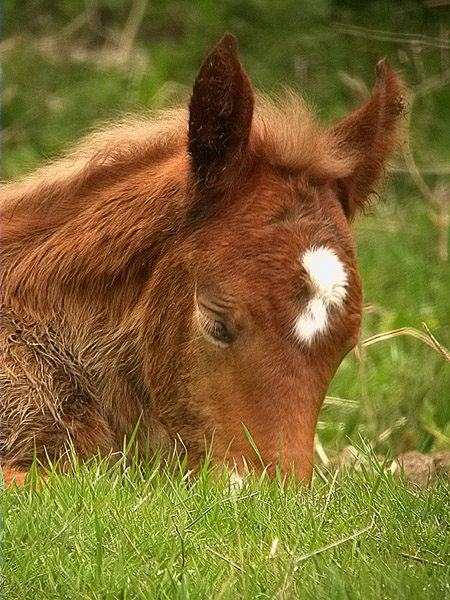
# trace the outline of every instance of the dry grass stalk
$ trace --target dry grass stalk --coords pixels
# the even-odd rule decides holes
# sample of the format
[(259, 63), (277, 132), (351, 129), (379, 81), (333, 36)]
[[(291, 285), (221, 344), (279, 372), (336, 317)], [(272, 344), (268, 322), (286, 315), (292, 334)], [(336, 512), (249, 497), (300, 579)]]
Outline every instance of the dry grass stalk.
[(369, 337), (362, 341), (360, 345), (364, 349), (373, 345), (379, 342), (385, 341), (403, 335), (408, 335), (420, 340), (435, 350), (448, 362), (450, 362), (450, 352), (436, 340), (424, 322), (422, 325), (428, 334), (425, 335), (416, 329), (405, 327), (392, 330)]

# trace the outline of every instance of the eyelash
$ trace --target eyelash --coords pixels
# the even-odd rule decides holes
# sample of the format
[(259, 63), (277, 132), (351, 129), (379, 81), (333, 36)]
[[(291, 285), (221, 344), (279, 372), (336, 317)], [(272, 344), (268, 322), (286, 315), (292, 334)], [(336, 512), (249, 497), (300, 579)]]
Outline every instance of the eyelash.
[(224, 345), (228, 346), (232, 341), (232, 336), (225, 324), (221, 321), (214, 319), (209, 318), (204, 315), (199, 311), (198, 316), (199, 322), (202, 329), (205, 334), (210, 338), (212, 342), (218, 345)]

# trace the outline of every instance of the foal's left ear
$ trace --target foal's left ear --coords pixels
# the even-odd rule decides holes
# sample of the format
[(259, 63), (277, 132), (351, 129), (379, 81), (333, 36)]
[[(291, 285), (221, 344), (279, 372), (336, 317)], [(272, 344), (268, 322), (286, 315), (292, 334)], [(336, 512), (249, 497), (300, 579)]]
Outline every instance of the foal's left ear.
[(234, 36), (227, 34), (206, 58), (195, 81), (190, 105), (188, 147), (192, 170), (197, 182), (202, 186), (211, 188), (231, 181), (242, 168), (250, 132), (254, 102), (252, 86), (238, 59), (236, 41)]
[(402, 116), (405, 110), (405, 87), (399, 76), (383, 60), (378, 63), (376, 68), (377, 78), (371, 94), (371, 98), (359, 109), (334, 127), (333, 132), (341, 149), (342, 153), (348, 155), (352, 166), (351, 173), (345, 178), (339, 181), (339, 192), (341, 201), (348, 218), (352, 218), (358, 209), (363, 209), (369, 195), (381, 178), (385, 167), (399, 141), (399, 127)]

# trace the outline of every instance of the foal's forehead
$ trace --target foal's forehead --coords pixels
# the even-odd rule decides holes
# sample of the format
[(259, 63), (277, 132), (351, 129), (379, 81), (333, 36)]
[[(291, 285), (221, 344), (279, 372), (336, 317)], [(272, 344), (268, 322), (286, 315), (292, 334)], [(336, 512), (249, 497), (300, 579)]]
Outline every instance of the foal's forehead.
[[(253, 207), (254, 217), (247, 220), (248, 230), (241, 237), (241, 251), (236, 254), (236, 279), (250, 289), (247, 299), (258, 305), (262, 319), (268, 310), (273, 317), (273, 309), (278, 313), (277, 320), (284, 323), (298, 342), (311, 347), (319, 339), (324, 339), (344, 317), (347, 311), (355, 309), (352, 289), (358, 285), (352, 238), (346, 217), (331, 187), (326, 185), (308, 185), (300, 179), (289, 177), (274, 182), (273, 189), (262, 194), (257, 198)], [(246, 269), (247, 256), (252, 256), (253, 268)]]
[(290, 170), (273, 167), (269, 167), (258, 172), (246, 182), (240, 191), (234, 209), (234, 215), (238, 221), (241, 213), (248, 216), (256, 223), (263, 225), (269, 223), (300, 223), (306, 219), (313, 220), (316, 225), (331, 224), (347, 229), (347, 222), (332, 182), (326, 179), (311, 180), (302, 172), (294, 172)]
[(304, 197), (296, 196), (293, 190), (284, 189), (283, 197), (263, 197), (238, 215), (235, 221), (216, 221), (217, 228), (209, 237), (210, 241), (200, 261), (205, 268), (199, 277), (204, 277), (207, 271), (229, 299), (235, 310), (249, 315), (267, 332), (284, 332), (299, 343), (313, 347), (319, 339), (326, 340), (346, 320), (346, 315), (358, 311), (359, 283), (350, 231), (344, 215), (335, 199), (325, 197), (323, 207), (318, 192), (310, 189)]
[(203, 249), (202, 262), (209, 263), (214, 261), (214, 268), (224, 267), (224, 273), (236, 280), (245, 280), (250, 276), (263, 283), (266, 276), (281, 283), (299, 276), (299, 270), (317, 273), (321, 263), (330, 268), (334, 256), (341, 256), (341, 261), (353, 264), (354, 260), (352, 237), (344, 213), (330, 186), (322, 184), (312, 185), (304, 181), (301, 176), (271, 170), (253, 186), (250, 182), (246, 183), (233, 202), (224, 207), (224, 211), (217, 214), (210, 227), (206, 225), (200, 233)]

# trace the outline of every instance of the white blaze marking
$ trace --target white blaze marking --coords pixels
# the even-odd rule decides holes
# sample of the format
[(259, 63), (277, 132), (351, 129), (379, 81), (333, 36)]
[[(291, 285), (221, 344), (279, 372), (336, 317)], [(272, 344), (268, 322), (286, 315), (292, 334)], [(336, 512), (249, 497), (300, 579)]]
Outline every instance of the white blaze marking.
[(300, 340), (310, 343), (317, 334), (325, 331), (328, 327), (328, 309), (333, 306), (338, 308), (342, 306), (346, 297), (347, 279), (347, 274), (343, 263), (331, 249), (324, 247), (314, 247), (303, 254), (302, 263), (306, 271), (312, 290), (312, 295), (303, 313), (297, 317), (294, 327), (295, 334)]

